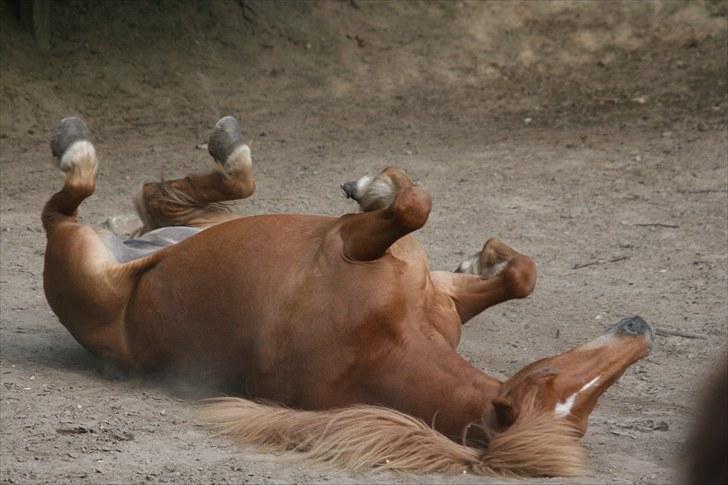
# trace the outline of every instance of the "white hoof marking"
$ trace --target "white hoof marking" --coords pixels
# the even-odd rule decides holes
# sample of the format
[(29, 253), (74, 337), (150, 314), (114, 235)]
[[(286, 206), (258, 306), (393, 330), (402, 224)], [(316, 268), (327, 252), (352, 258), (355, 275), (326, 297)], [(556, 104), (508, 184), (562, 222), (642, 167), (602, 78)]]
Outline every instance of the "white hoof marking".
[(239, 172), (252, 169), (252, 160), (250, 148), (247, 144), (242, 144), (233, 151), (227, 158), (224, 164), (225, 170), (229, 172)]
[(68, 172), (80, 163), (95, 163), (96, 158), (95, 149), (92, 143), (86, 140), (78, 140), (71, 145), (64, 153), (61, 158), (59, 164), (61, 170)]

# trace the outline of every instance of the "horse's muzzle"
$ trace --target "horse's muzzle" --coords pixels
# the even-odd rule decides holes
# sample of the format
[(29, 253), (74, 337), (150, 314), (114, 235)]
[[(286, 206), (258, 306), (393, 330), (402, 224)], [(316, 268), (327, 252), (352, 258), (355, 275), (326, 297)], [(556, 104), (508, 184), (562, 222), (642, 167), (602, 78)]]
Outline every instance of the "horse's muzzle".
[(641, 336), (648, 340), (650, 344), (654, 343), (655, 335), (653, 327), (640, 316), (630, 316), (632, 317), (627, 317), (617, 322), (608, 329), (607, 333), (618, 336), (631, 337), (639, 337)]

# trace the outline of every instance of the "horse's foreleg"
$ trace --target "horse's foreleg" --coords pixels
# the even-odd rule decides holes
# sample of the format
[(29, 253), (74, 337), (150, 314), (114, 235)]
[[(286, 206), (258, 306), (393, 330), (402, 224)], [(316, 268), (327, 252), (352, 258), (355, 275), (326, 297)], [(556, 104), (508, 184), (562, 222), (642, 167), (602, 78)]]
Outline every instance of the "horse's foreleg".
[(143, 232), (166, 226), (182, 226), (205, 227), (239, 217), (231, 212), (222, 202), (250, 197), (255, 189), (250, 148), (243, 141), (238, 122), (229, 116), (217, 121), (209, 140), (208, 149), (219, 168), (207, 174), (198, 174), (175, 180), (145, 183), (135, 200), (135, 205), (138, 213), (144, 224)]
[[(426, 222), (431, 209), (431, 199), (427, 192), (413, 184), (403, 171), (395, 168), (388, 168), (375, 178), (365, 177), (368, 183), (350, 182), (343, 187), (348, 196), (355, 198), (366, 212), (342, 216), (338, 227), (343, 243), (343, 252), (346, 258), (357, 261), (369, 261), (382, 257), (392, 244), (407, 234), (421, 228)], [(359, 188), (357, 193), (357, 183)]]
[(602, 393), (620, 377), (628, 367), (648, 354), (654, 341), (653, 328), (639, 316), (624, 319), (611, 326), (606, 333), (592, 341), (562, 354), (537, 361), (527, 366), (503, 384), (496, 406), (501, 412), (516, 414), (525, 406), (552, 412), (555, 417), (568, 419), (580, 435), (586, 432), (588, 418)]
[(440, 271), (431, 272), (431, 278), (438, 289), (452, 298), (462, 322), (464, 323), (487, 308), (510, 299), (526, 297), (534, 290), (536, 279), (536, 268), (534, 262), (528, 257), (517, 252), (504, 243), (496, 239), (489, 239), (482, 250), (461, 263), (455, 273)]

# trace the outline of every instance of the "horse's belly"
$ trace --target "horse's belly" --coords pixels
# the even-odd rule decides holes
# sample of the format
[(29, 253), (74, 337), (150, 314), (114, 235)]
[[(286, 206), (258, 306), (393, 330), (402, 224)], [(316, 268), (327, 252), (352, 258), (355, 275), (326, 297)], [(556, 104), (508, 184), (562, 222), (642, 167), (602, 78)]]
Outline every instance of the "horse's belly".
[[(127, 309), (126, 320), (130, 353), (139, 367), (150, 369), (170, 369), (212, 384), (225, 384), (261, 397), (300, 407), (318, 409), (369, 401), (366, 394), (391, 370), (386, 360), (402, 343), (406, 334), (421, 326), (430, 312), (422, 306), (429, 300), (425, 256), (410, 258), (394, 253), (369, 263), (348, 263), (341, 255), (336, 238), (329, 238), (335, 219), (316, 217), (274, 216), (242, 219), (211, 228), (167, 250), (160, 263), (142, 278)], [(417, 244), (411, 240), (408, 253), (416, 253)]]
[(244, 378), (258, 367), (261, 356), (260, 337), (287, 315), (296, 298), (295, 289), (299, 275), (311, 274), (324, 235), (331, 224), (332, 219), (312, 216), (265, 216), (240, 219), (213, 227), (169, 249), (158, 265), (142, 277), (128, 305), (125, 319), (129, 351), (138, 366), (147, 369), (170, 369), (187, 373), (201, 374), (204, 378), (225, 381)]

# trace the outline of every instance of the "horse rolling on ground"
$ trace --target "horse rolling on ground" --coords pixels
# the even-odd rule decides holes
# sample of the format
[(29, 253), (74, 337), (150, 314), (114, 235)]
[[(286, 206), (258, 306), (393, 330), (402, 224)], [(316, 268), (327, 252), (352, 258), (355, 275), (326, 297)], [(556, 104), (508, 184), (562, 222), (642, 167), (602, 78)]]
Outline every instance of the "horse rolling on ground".
[(86, 126), (79, 118), (65, 118), (53, 131), (51, 150), (65, 176), (64, 186), (47, 203), (41, 216), (47, 237), (43, 286), (50, 306), (77, 341), (100, 358), (131, 371), (171, 371), (193, 381), (215, 381), (255, 400), (224, 398), (208, 401), (201, 411), (205, 420), (224, 435), (274, 451), (294, 450), (307, 459), (356, 471), (374, 468), (417, 473), (433, 472), (520, 475), (574, 475), (585, 471), (585, 454), (577, 439), (587, 430), (587, 420), (599, 397), (632, 364), (648, 354), (654, 339), (652, 327), (638, 316), (623, 319), (593, 341), (529, 365), (504, 382), (475, 369), (456, 352), (462, 324), (492, 305), (532, 293), (537, 272), (533, 261), (497, 239), (489, 239), (479, 253), (462, 263), (457, 272), (429, 271), (424, 250), (410, 234), (424, 225), (432, 208), (429, 195), (398, 168), (387, 168), (378, 175), (343, 184), (344, 192), (359, 203), (363, 212), (335, 217), (283, 214), (241, 217), (229, 212), (223, 202), (250, 196), (255, 188), (249, 147), (243, 141), (236, 119), (226, 116), (215, 125), (208, 146), (218, 168), (210, 173), (144, 185), (135, 203), (144, 225), (142, 236), (125, 241), (108, 232), (97, 232), (78, 221), (77, 206), (94, 192), (97, 157)]

